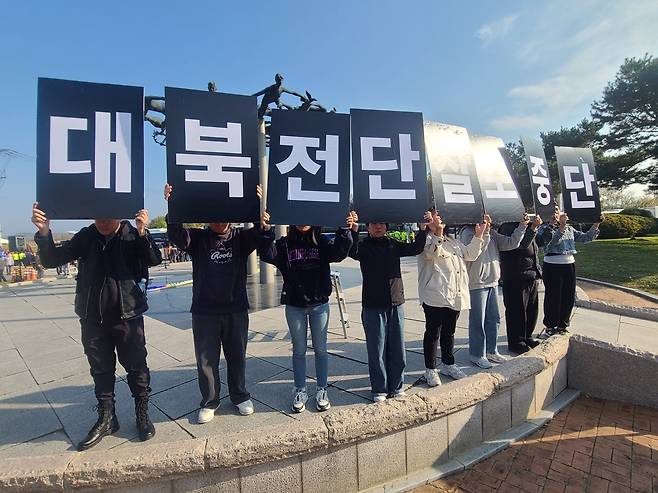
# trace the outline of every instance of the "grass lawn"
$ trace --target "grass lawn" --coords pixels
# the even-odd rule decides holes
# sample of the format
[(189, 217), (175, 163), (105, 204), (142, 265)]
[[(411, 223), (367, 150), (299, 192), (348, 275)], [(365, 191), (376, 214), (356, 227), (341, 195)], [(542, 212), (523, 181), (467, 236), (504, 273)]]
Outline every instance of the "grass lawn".
[(577, 244), (576, 271), (578, 276), (614, 283), (638, 289), (658, 295), (658, 235), (633, 239), (617, 239), (599, 240), (586, 244)]

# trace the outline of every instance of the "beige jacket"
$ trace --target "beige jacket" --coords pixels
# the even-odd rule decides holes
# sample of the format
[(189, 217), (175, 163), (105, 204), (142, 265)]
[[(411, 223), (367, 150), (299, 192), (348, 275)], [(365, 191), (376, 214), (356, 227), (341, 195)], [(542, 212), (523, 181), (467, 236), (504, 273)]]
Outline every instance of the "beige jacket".
[(429, 233), (426, 241), (426, 245), (423, 253), (417, 256), (418, 272), (418, 289), (420, 303), (436, 307), (446, 307), (459, 311), (470, 308), (470, 297), (466, 261), (475, 261), (485, 247), (485, 241), (474, 237), (468, 246), (457, 240), (447, 237), (441, 238)]

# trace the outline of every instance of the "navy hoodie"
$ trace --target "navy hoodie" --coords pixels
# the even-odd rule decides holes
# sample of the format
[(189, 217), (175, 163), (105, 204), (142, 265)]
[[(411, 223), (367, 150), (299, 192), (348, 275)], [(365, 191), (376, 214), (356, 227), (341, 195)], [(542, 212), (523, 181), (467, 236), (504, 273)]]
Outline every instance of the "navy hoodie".
[(291, 228), (291, 233), (287, 236), (274, 241), (274, 234), (270, 230), (269, 241), (259, 251), (261, 260), (276, 266), (282, 274), (284, 281), (281, 296), (281, 303), (287, 305), (303, 308), (327, 303), (332, 290), (330, 274), (330, 262), (339, 262), (345, 259), (352, 245), (352, 237), (348, 229), (341, 228), (336, 231), (335, 239), (332, 243), (322, 235), (316, 227), (304, 234)]
[(167, 224), (167, 235), (175, 246), (191, 255), (193, 266), (193, 294), (191, 312), (200, 315), (218, 315), (246, 311), (249, 307), (246, 288), (247, 272), (247, 258), (257, 247), (263, 237), (259, 227), (243, 230), (231, 228), (227, 234), (221, 236), (209, 229), (192, 228), (187, 229), (181, 224)]

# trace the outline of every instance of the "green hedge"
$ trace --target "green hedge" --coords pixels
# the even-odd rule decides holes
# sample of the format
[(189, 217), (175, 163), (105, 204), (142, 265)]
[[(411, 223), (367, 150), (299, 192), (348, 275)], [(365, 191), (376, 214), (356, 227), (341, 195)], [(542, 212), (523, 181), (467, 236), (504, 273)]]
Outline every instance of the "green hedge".
[(658, 226), (655, 218), (649, 218), (636, 215), (616, 214), (607, 214), (604, 221), (600, 226), (600, 233), (599, 238), (603, 239), (622, 238), (641, 236), (646, 236), (658, 232)]
[(650, 211), (644, 209), (638, 208), (626, 208), (619, 212), (619, 214), (645, 217), (649, 218), (653, 218), (653, 216)]

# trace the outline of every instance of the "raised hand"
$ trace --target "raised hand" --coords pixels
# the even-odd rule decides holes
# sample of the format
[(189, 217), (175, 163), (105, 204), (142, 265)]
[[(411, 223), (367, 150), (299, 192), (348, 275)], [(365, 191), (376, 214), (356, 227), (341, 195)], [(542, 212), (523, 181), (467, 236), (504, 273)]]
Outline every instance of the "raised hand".
[(164, 187), (164, 198), (167, 202), (168, 201), (173, 191), (173, 186), (167, 183)]
[[(346, 218), (346, 228), (348, 229), (352, 229), (352, 227), (355, 222), (352, 212), (349, 212)], [(358, 224), (357, 227), (358, 229)]]
[(519, 227), (523, 227), (527, 226), (530, 222), (528, 214), (525, 212), (524, 212), (521, 219), (519, 223)]
[(436, 211), (435, 211), (432, 216), (433, 233), (438, 236), (443, 236), (444, 228), (445, 230), (445, 225), (442, 221), (440, 214)]
[(144, 236), (146, 232), (146, 228), (149, 218), (147, 209), (140, 209), (135, 216), (136, 227), (140, 236)]
[(269, 223), (270, 219), (270, 215), (267, 211), (263, 211), (261, 215), (261, 227), (264, 231), (268, 231), (271, 229), (271, 225)]
[(488, 223), (484, 222), (482, 223), (476, 224), (474, 230), (474, 236), (480, 239), (482, 239), (483, 235), (488, 231), (489, 225)]
[(529, 227), (533, 230), (531, 231), (536, 231), (539, 226), (544, 222), (539, 214), (536, 214), (532, 223)]
[(47, 236), (50, 230), (50, 220), (46, 216), (44, 212), (38, 208), (38, 202), (34, 202), (32, 209), (32, 216), (31, 220), (33, 224), (37, 227), (38, 231), (41, 236)]
[(351, 216), (352, 221), (350, 227), (352, 231), (357, 232), (359, 227), (358, 220), (358, 215), (356, 211), (350, 211), (349, 216)]
[(431, 211), (426, 211), (424, 214), (423, 219), (424, 223), (420, 225), (425, 229), (429, 228), (431, 229), (433, 219)]

